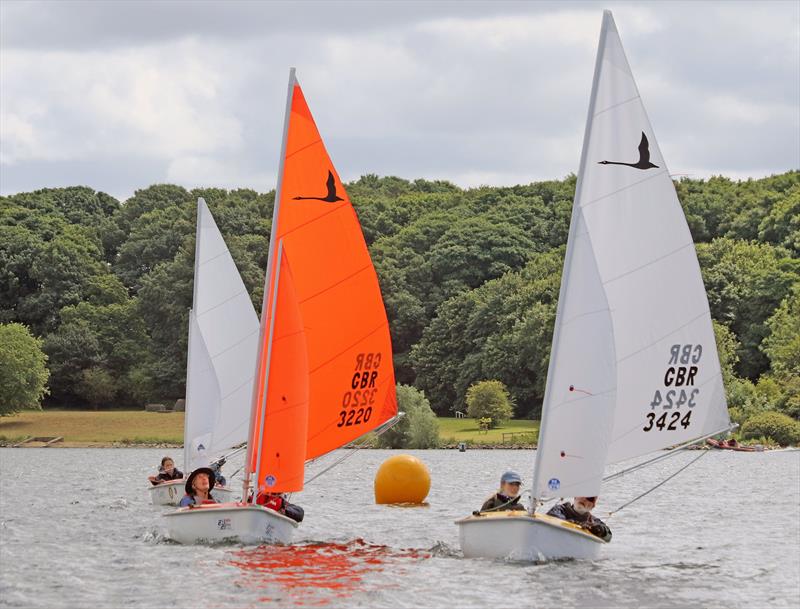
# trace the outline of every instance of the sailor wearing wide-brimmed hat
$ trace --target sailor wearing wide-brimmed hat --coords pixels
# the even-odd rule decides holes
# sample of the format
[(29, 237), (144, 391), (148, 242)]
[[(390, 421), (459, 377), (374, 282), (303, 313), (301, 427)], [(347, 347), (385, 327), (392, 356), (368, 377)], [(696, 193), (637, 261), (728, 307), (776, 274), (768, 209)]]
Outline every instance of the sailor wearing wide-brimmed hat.
[(216, 503), (211, 494), (215, 484), (215, 475), (213, 469), (206, 467), (202, 467), (193, 471), (188, 477), (185, 484), (186, 495), (180, 501), (180, 507), (184, 507), (198, 505), (205, 503)]

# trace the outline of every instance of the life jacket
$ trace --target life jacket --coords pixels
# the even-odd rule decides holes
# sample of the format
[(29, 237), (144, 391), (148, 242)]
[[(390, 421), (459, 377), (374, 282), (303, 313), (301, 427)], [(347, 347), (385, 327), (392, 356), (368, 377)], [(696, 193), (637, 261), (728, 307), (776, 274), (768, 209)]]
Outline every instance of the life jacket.
[(257, 496), (256, 503), (274, 511), (282, 512), (284, 508), (284, 499), (278, 495), (268, 495), (262, 493)]

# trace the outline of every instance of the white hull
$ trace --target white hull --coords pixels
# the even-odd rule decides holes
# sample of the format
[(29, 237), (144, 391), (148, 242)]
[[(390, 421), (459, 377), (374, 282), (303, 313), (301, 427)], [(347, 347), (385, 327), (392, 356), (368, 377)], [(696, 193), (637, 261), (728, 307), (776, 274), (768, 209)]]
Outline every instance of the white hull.
[(176, 507), (185, 493), (184, 487), (185, 485), (185, 480), (179, 479), (165, 482), (158, 485), (149, 487), (148, 491), (150, 495), (152, 505), (171, 505)]
[(298, 525), (295, 521), (273, 510), (258, 505), (235, 503), (211, 504), (196, 507), (183, 508), (165, 515), (169, 538), (182, 544), (233, 542), (248, 544), (273, 543), (286, 544), (290, 543), (294, 532)]
[[(182, 498), (185, 494), (185, 479), (179, 479), (162, 483), (156, 486), (151, 486), (148, 490), (150, 495), (152, 505), (162, 505), (177, 506)], [(211, 494), (219, 503), (232, 501), (233, 497), (233, 489), (226, 487), (215, 487)]]
[(502, 558), (514, 560), (535, 561), (570, 558), (579, 559), (596, 559), (599, 555), (600, 549), (606, 542), (571, 523), (545, 515), (530, 516), (526, 512), (501, 512), (484, 513), (480, 516), (472, 516), (456, 521), (459, 528), (460, 545), (464, 556), (468, 558)]

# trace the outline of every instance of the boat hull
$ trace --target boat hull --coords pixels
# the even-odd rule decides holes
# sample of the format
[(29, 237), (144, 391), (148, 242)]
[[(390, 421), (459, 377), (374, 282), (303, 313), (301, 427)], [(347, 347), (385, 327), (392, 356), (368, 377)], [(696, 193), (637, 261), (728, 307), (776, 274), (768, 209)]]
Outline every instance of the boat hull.
[[(185, 480), (179, 479), (176, 480), (164, 482), (156, 486), (149, 487), (149, 491), (152, 505), (158, 505), (177, 506), (182, 498), (185, 494)], [(226, 487), (215, 487), (212, 492), (212, 496), (219, 502), (230, 502), (233, 498), (233, 489)]]
[(585, 531), (578, 525), (545, 515), (536, 514), (531, 516), (523, 512), (506, 512), (485, 513), (458, 520), (460, 543), (463, 554), (468, 558), (497, 558), (526, 561), (540, 561), (571, 558), (578, 559), (596, 559), (605, 541)]
[(273, 510), (258, 505), (235, 503), (212, 504), (183, 508), (165, 515), (168, 537), (173, 540), (183, 544), (232, 542), (247, 544), (274, 543), (290, 544), (294, 530), (299, 526), (295, 521)]

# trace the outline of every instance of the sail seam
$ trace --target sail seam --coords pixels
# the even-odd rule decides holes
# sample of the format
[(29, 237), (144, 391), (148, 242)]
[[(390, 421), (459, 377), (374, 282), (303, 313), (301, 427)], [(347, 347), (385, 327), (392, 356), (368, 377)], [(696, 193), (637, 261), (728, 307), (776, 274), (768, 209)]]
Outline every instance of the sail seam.
[(361, 336), (361, 337), (333, 356), (309, 371), (309, 374), (312, 374), (336, 359), (366, 339), (382, 329), (388, 326), (388, 321), (380, 323), (380, 325), (371, 331)]
[(677, 327), (641, 348), (617, 360), (617, 364), (621, 363), (626, 360), (652, 347), (671, 335), (685, 328), (706, 315), (710, 315), (710, 309), (705, 309), (702, 313), (694, 317), (682, 325)]
[(233, 389), (219, 399), (224, 400), (238, 391), (249, 382), (252, 382), (254, 379), (250, 377)]
[(694, 242), (690, 242), (679, 247), (671, 251), (623, 273), (602, 282), (604, 286), (614, 282), (629, 275), (637, 272), (670, 257), (688, 248), (694, 246)]
[(323, 143), (321, 137), (316, 140), (290, 153), (287, 153), (285, 158), (288, 159), (297, 154), (319, 143)]
[(225, 353), (236, 347), (258, 332), (258, 329), (247, 334), (241, 339), (226, 347), (211, 357), (212, 360), (216, 359), (216, 358)]
[(640, 99), (640, 95), (637, 94), (636, 96), (609, 106), (598, 112), (593, 115), (593, 119), (601, 114), (611, 110), (619, 106), (629, 103), (638, 99)]
[(575, 321), (580, 318), (596, 314), (604, 312), (611, 312), (611, 309), (608, 307), (599, 309), (582, 313), (574, 316), (567, 320), (562, 322), (561, 325), (563, 327)]
[(227, 248), (225, 250), (214, 256), (210, 258), (203, 261), (200, 261), (199, 264), (201, 267), (227, 254), (231, 254)]
[(246, 288), (219, 303), (201, 312), (196, 314), (198, 317), (210, 312), (220, 307), (238, 297), (242, 294), (246, 294), (247, 292)]
[(360, 268), (354, 272), (338, 281), (335, 282), (327, 286), (321, 290), (313, 294), (308, 296), (299, 302), (303, 304), (327, 292), (337, 286), (345, 282), (368, 269), (373, 267), (371, 263)]
[(321, 219), (346, 207), (350, 203), (346, 202), (343, 202), (328, 211), (315, 217), (292, 228), (281, 234), (279, 238), (282, 239), (296, 231)]
[(627, 185), (621, 188), (586, 202), (580, 205), (581, 209), (584, 209), (589, 206), (608, 198), (625, 191), (626, 190), (632, 188), (650, 180), (654, 179), (667, 173), (666, 169)]

